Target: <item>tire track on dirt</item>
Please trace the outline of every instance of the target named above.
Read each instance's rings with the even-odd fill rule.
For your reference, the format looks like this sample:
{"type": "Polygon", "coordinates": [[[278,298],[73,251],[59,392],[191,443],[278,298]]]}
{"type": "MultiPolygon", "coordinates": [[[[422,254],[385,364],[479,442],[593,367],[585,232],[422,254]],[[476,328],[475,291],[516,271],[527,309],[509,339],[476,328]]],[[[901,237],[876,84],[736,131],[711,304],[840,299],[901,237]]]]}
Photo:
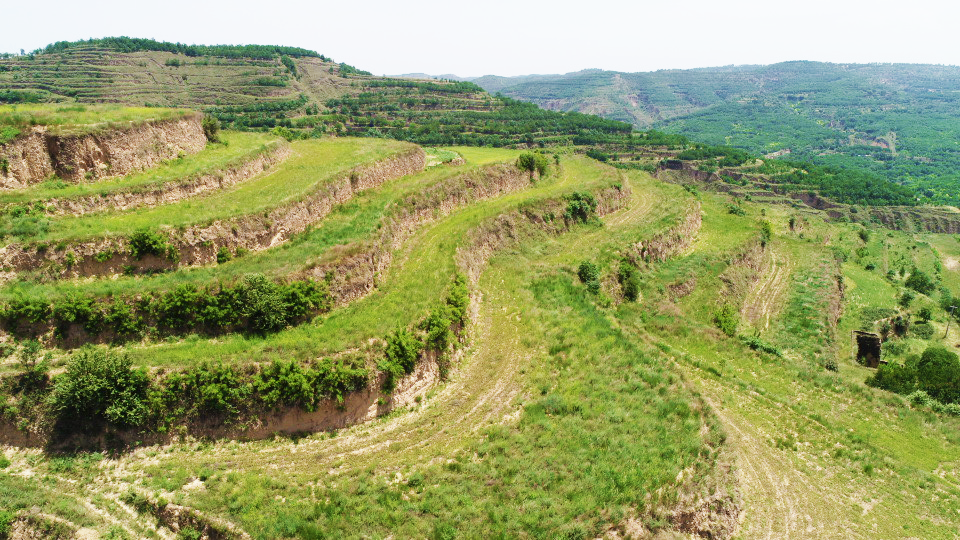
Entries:
{"type": "Polygon", "coordinates": [[[764,331],[769,329],[771,318],[779,311],[781,302],[787,287],[793,268],[792,262],[788,256],[781,251],[770,248],[767,252],[762,270],[762,277],[748,294],[742,310],[743,316],[753,327],[764,331]]]}
{"type": "MultiPolygon", "coordinates": [[[[801,471],[784,452],[790,451],[774,447],[773,437],[741,414],[718,404],[716,398],[705,397],[728,434],[727,443],[736,456],[736,477],[743,499],[739,536],[743,538],[779,539],[834,538],[862,538],[846,526],[843,516],[835,509],[850,505],[849,497],[840,496],[829,487],[826,478],[813,478],[822,474],[801,471]]],[[[713,386],[705,380],[701,380],[701,386],[713,386]]],[[[764,403],[756,401],[750,404],[765,407],[764,403]]],[[[708,388],[711,392],[723,390],[720,388],[708,388]]],[[[773,415],[774,410],[763,413],[773,415]]]]}

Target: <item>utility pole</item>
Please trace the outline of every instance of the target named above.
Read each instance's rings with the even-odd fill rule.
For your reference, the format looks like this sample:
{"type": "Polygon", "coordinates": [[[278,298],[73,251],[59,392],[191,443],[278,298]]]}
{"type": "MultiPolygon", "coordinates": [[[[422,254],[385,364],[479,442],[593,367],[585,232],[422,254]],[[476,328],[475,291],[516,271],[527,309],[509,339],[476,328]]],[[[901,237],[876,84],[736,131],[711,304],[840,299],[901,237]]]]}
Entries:
{"type": "Polygon", "coordinates": [[[951,324],[954,313],[957,308],[958,307],[954,305],[949,308],[950,312],[948,320],[948,323],[943,339],[946,339],[949,332],[950,324],[951,324]]]}

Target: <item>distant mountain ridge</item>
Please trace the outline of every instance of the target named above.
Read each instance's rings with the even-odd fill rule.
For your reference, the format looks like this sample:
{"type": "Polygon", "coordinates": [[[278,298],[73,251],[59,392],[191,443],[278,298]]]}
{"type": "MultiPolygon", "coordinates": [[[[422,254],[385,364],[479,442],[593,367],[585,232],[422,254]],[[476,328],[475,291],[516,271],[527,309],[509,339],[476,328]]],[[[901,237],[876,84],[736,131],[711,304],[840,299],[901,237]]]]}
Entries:
{"type": "Polygon", "coordinates": [[[777,153],[823,164],[875,171],[895,182],[918,186],[931,198],[955,205],[960,204],[960,71],[960,67],[919,64],[836,64],[807,61],[794,61],[762,66],[754,65],[633,73],[587,70],[561,75],[533,75],[518,77],[483,76],[471,81],[490,92],[529,102],[553,110],[582,112],[680,134],[705,143],[733,145],[761,155],[777,153]]]}

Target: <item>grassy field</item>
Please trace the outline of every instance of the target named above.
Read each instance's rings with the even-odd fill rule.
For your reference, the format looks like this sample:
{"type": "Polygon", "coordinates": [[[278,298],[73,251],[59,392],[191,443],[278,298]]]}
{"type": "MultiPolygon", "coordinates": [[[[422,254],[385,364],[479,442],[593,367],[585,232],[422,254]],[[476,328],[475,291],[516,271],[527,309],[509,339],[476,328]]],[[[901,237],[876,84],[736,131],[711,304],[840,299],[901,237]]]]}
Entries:
{"type": "MultiPolygon", "coordinates": [[[[99,131],[107,127],[183,117],[194,112],[181,109],[92,104],[86,105],[24,104],[0,105],[0,129],[11,128],[22,131],[34,126],[45,126],[52,134],[73,135],[99,131]]],[[[12,139],[15,134],[10,129],[3,131],[7,140],[12,139]]],[[[0,144],[6,142],[0,138],[0,144]]]]}
{"type": "MultiPolygon", "coordinates": [[[[411,407],[342,431],[260,441],[193,441],[138,449],[122,455],[51,458],[30,450],[3,449],[10,464],[0,473],[1,503],[16,511],[41,502],[55,516],[122,537],[161,537],[155,519],[122,503],[137,494],[181,504],[232,523],[258,538],[323,537],[539,537],[596,538],[612,531],[668,531],[680,506],[707,502],[738,525],[742,538],[952,538],[960,511],[960,420],[909,403],[905,398],[863,384],[872,371],[855,362],[849,333],[876,325],[878,314],[899,314],[915,322],[922,307],[931,308],[935,335],[890,337],[906,349],[886,358],[897,362],[933,343],[960,344],[960,330],[941,338],[946,321],[937,288],[903,302],[908,275],[925,271],[942,287],[955,288],[960,245],[952,236],[908,234],[828,221],[821,214],[787,206],[734,201],[729,195],[688,191],[638,171],[620,172],[582,156],[563,154],[560,170],[517,192],[477,202],[427,224],[400,247],[374,293],[308,323],[264,337],[189,338],[126,347],[136,365],[172,370],[206,361],[237,363],[310,358],[361,349],[375,339],[420,320],[443,296],[456,269],[456,254],[471,233],[498,216],[579,191],[628,182],[633,194],[624,209],[558,236],[521,226],[473,286],[476,303],[466,351],[449,378],[411,407]],[[617,274],[632,247],[677,224],[695,199],[700,205],[703,224],[688,248],[662,262],[638,262],[639,298],[626,302],[617,274]],[[739,310],[735,335],[725,335],[715,322],[720,306],[728,304],[739,310]],[[576,276],[583,261],[598,265],[602,282],[596,294],[576,276]],[[765,221],[771,236],[760,243],[765,221]]],[[[256,270],[278,277],[331,255],[337,247],[371,238],[398,202],[450,177],[492,163],[516,161],[517,151],[454,147],[467,164],[435,167],[361,194],[285,246],[212,267],[183,270],[169,275],[46,285],[10,284],[3,292],[107,294],[236,276],[256,270]]]]}
{"type": "MultiPolygon", "coordinates": [[[[632,518],[652,530],[669,526],[669,512],[684,487],[676,485],[678,476],[697,478],[709,471],[721,436],[715,425],[658,353],[645,353],[615,325],[572,275],[576,262],[585,257],[612,257],[622,242],[650,232],[672,217],[662,202],[678,192],[639,175],[632,178],[633,206],[606,219],[607,226],[587,225],[559,238],[522,230],[519,243],[493,260],[477,287],[485,293],[471,335],[472,348],[451,380],[413,409],[335,434],[247,443],[188,444],[143,449],[117,459],[105,459],[94,469],[78,464],[68,471],[54,471],[51,462],[37,462],[34,469],[48,479],[43,495],[50,505],[76,499],[102,510],[95,525],[105,529],[113,516],[134,535],[154,536],[148,520],[124,518],[116,502],[132,490],[165,498],[232,521],[258,538],[386,536],[481,537],[497,536],[572,537],[596,536],[632,518]],[[200,477],[203,489],[183,488],[200,477]]],[[[477,224],[479,217],[465,211],[452,216],[410,242],[409,269],[420,267],[420,250],[433,251],[435,241],[477,224]]],[[[604,170],[586,160],[564,161],[564,175],[540,189],[554,192],[604,170]]],[[[29,466],[28,454],[13,453],[9,470],[18,473],[29,466]]],[[[499,211],[509,210],[516,201],[496,200],[499,211]]],[[[383,304],[365,306],[372,314],[381,312],[383,304]]],[[[452,259],[450,250],[439,250],[443,259],[452,259]]],[[[399,267],[395,281],[406,280],[399,267]]]]}
{"type": "Polygon", "coordinates": [[[219,144],[210,144],[198,153],[184,156],[170,161],[159,167],[135,174],[88,183],[71,183],[52,181],[41,183],[27,188],[0,192],[0,205],[29,204],[54,198],[67,199],[95,195],[103,195],[120,191],[144,191],[169,182],[180,182],[203,175],[214,173],[241,161],[248,157],[264,151],[279,142],[278,138],[268,134],[224,131],[220,135],[223,142],[219,144]]]}
{"type": "MultiPolygon", "coordinates": [[[[215,340],[195,339],[177,343],[162,343],[130,349],[130,355],[137,364],[160,366],[181,366],[194,364],[199,360],[212,360],[224,362],[268,361],[272,359],[291,359],[304,360],[338,352],[386,335],[398,327],[405,327],[422,318],[442,297],[455,270],[454,256],[458,247],[462,246],[467,232],[501,213],[543,200],[558,198],[573,191],[609,186],[618,179],[616,172],[584,158],[573,158],[563,162],[562,174],[548,178],[531,188],[477,203],[419,232],[393,256],[394,263],[381,279],[381,285],[370,295],[322,317],[315,322],[288,329],[262,338],[236,335],[226,336],[215,340]]],[[[504,157],[499,152],[480,155],[504,157]]]]}
{"type": "Polygon", "coordinates": [[[303,198],[325,183],[357,166],[393,155],[409,147],[406,143],[386,140],[338,138],[334,139],[299,141],[293,145],[293,155],[275,170],[227,189],[206,196],[157,207],[136,209],[128,212],[51,218],[48,230],[30,239],[37,242],[66,241],[97,237],[128,234],[141,228],[184,227],[242,215],[255,214],[303,198]]]}

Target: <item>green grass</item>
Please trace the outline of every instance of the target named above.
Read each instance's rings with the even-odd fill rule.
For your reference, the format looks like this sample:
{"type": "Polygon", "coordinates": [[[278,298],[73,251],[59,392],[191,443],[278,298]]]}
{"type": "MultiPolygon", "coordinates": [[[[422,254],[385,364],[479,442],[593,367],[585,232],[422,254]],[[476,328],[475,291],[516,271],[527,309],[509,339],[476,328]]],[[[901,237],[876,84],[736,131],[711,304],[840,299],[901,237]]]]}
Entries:
{"type": "Polygon", "coordinates": [[[123,106],[119,105],[95,105],[17,104],[0,106],[0,126],[10,126],[23,130],[33,126],[45,126],[55,134],[73,135],[93,132],[122,124],[179,118],[193,113],[187,110],[179,109],[123,106]]]}
{"type": "MultiPolygon", "coordinates": [[[[464,537],[593,537],[635,515],[652,529],[660,528],[678,493],[677,477],[698,478],[709,471],[721,433],[661,355],[644,353],[638,343],[627,337],[574,278],[566,262],[596,256],[611,258],[627,238],[650,233],[666,218],[655,205],[643,213],[619,222],[613,215],[608,227],[587,224],[557,238],[533,231],[520,231],[520,242],[493,259],[478,286],[485,294],[476,326],[484,339],[463,367],[458,385],[470,385],[470,391],[442,392],[425,400],[422,411],[401,414],[349,430],[345,437],[310,436],[294,441],[280,439],[249,443],[188,444],[146,449],[103,465],[122,486],[132,479],[126,471],[143,471],[140,487],[154,493],[164,490],[173,501],[237,523],[257,538],[331,536],[464,537]],[[512,373],[498,384],[521,391],[487,398],[493,378],[502,376],[512,373]],[[181,488],[195,478],[204,478],[204,489],[188,492],[181,488]],[[344,446],[355,442],[371,450],[344,454],[344,446]],[[502,419],[519,405],[517,420],[502,419]],[[389,428],[395,420],[403,425],[401,433],[389,428]]],[[[542,181],[555,191],[577,181],[593,185],[604,168],[585,159],[564,161],[567,178],[542,181]]],[[[660,190],[644,175],[631,175],[635,202],[678,195],[672,187],[660,190]]],[[[436,237],[462,232],[459,213],[410,243],[429,248],[436,237]]],[[[498,212],[516,206],[498,199],[498,212]]]]}
{"type": "Polygon", "coordinates": [[[200,359],[233,362],[279,358],[304,360],[341,351],[371,339],[383,337],[396,328],[409,325],[424,316],[443,295],[455,270],[454,258],[457,248],[464,244],[467,232],[499,214],[542,200],[553,199],[576,190],[587,190],[611,185],[617,178],[615,171],[584,158],[572,158],[565,161],[562,175],[544,179],[532,188],[477,203],[419,232],[394,255],[394,263],[381,279],[381,284],[374,293],[326,315],[313,324],[306,324],[262,338],[233,335],[214,340],[197,340],[132,348],[130,354],[135,363],[147,365],[181,366],[194,364],[200,359]]]}
{"type": "Polygon", "coordinates": [[[388,157],[409,147],[406,143],[374,139],[333,138],[333,139],[299,141],[293,144],[293,154],[275,170],[217,193],[158,207],[137,209],[129,212],[58,218],[51,220],[49,231],[34,238],[35,241],[65,241],[86,238],[128,234],[141,228],[182,227],[243,215],[255,214],[304,197],[336,176],[365,163],[388,157]]]}
{"type": "Polygon", "coordinates": [[[67,199],[93,195],[105,195],[112,192],[125,191],[143,191],[170,182],[178,182],[206,174],[214,173],[236,163],[240,163],[249,156],[265,151],[279,140],[274,136],[260,133],[221,131],[222,144],[210,144],[198,153],[184,156],[170,161],[150,170],[121,177],[88,183],[45,182],[25,189],[6,191],[0,194],[0,205],[31,203],[54,198],[67,199]]]}
{"type": "MultiPolygon", "coordinates": [[[[342,250],[338,246],[357,245],[372,241],[379,230],[395,212],[403,209],[403,201],[416,196],[450,178],[477,173],[482,165],[469,162],[463,166],[432,168],[418,174],[404,177],[388,183],[377,189],[361,192],[349,201],[334,208],[332,212],[314,227],[275,248],[249,254],[215,266],[191,267],[167,273],[145,276],[120,276],[114,279],[58,281],[50,283],[27,281],[13,281],[0,289],[0,298],[7,299],[18,296],[53,298],[72,293],[88,294],[101,297],[113,295],[136,294],[168,289],[183,283],[208,284],[217,281],[230,282],[250,273],[262,273],[274,278],[283,278],[315,264],[335,259],[342,250]]],[[[518,152],[498,151],[495,155],[511,162],[518,152]]],[[[477,159],[484,165],[490,165],[491,159],[477,159]]]]}

